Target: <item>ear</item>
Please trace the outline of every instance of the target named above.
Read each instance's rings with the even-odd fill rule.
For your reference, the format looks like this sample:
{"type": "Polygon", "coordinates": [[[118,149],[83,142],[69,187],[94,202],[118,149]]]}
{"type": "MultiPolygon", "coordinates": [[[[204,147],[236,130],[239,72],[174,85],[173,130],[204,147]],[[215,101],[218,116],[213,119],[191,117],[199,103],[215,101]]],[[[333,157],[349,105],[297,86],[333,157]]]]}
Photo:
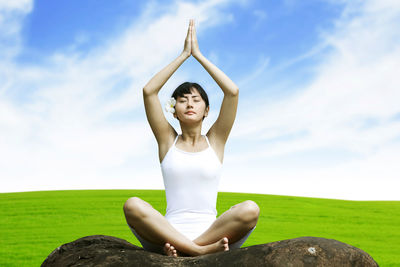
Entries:
{"type": "Polygon", "coordinates": [[[208,106],[205,110],[204,116],[207,117],[208,115],[209,109],[210,111],[210,106],[208,106]]]}

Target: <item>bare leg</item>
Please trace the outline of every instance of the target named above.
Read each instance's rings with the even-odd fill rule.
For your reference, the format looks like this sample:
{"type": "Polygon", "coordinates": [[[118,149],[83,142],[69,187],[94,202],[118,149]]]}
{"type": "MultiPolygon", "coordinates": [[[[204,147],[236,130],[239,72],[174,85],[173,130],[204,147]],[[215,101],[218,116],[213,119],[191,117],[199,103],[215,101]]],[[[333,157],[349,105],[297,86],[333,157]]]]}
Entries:
{"type": "MultiPolygon", "coordinates": [[[[124,209],[126,219],[128,224],[142,237],[148,241],[155,244],[167,246],[166,242],[174,247],[171,254],[175,257],[174,249],[182,252],[188,255],[194,256],[212,253],[227,250],[228,248],[228,240],[226,237],[222,237],[214,242],[204,245],[198,245],[180,233],[156,210],[148,203],[136,197],[132,197],[125,202],[124,209]]],[[[170,249],[166,249],[167,253],[170,249]]]]}
{"type": "Polygon", "coordinates": [[[219,240],[224,237],[228,238],[230,244],[234,243],[239,240],[244,236],[256,225],[259,215],[259,206],[254,202],[249,200],[238,204],[234,206],[219,216],[216,220],[204,233],[194,240],[195,243],[199,245],[204,245],[211,244],[219,240]]]}

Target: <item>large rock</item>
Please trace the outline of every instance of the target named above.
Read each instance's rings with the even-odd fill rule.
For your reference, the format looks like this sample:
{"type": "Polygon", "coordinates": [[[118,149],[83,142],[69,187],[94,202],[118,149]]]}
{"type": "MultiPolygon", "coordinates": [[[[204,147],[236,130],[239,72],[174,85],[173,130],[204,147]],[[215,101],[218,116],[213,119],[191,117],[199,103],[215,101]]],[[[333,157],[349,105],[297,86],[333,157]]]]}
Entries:
{"type": "Polygon", "coordinates": [[[133,245],[126,241],[115,237],[98,235],[92,236],[84,237],[73,242],[62,245],[53,251],[42,264],[43,267],[50,266],[119,266],[200,266],[252,266],[334,266],[359,266],[365,267],[378,265],[367,253],[357,248],[335,240],[315,237],[303,237],[248,247],[212,254],[195,257],[182,257],[174,258],[145,251],[141,248],[133,245]]]}

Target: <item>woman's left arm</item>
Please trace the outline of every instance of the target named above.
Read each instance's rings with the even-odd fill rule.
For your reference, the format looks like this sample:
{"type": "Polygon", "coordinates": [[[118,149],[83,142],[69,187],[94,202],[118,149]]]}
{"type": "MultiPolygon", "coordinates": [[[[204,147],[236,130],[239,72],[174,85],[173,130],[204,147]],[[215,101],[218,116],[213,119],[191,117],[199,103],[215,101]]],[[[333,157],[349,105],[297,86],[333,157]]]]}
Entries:
{"type": "Polygon", "coordinates": [[[191,53],[196,60],[200,63],[216,82],[223,91],[224,95],[219,115],[213,126],[209,129],[209,134],[217,138],[221,142],[225,144],[227,140],[235,119],[237,110],[239,91],[238,86],[224,73],[217,67],[201,54],[198,44],[194,25],[193,21],[192,36],[192,40],[191,53]]]}

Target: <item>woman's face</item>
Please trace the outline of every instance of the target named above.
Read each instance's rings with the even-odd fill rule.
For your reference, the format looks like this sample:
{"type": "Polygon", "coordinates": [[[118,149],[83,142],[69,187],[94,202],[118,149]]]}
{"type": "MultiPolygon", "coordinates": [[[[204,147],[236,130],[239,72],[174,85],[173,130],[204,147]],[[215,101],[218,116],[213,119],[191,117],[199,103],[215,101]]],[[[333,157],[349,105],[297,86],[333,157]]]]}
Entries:
{"type": "Polygon", "coordinates": [[[186,122],[201,121],[203,120],[203,117],[208,115],[209,107],[204,107],[206,106],[205,102],[201,97],[197,89],[193,88],[191,90],[192,94],[184,94],[184,97],[178,97],[176,101],[174,117],[178,117],[180,121],[186,122]]]}

